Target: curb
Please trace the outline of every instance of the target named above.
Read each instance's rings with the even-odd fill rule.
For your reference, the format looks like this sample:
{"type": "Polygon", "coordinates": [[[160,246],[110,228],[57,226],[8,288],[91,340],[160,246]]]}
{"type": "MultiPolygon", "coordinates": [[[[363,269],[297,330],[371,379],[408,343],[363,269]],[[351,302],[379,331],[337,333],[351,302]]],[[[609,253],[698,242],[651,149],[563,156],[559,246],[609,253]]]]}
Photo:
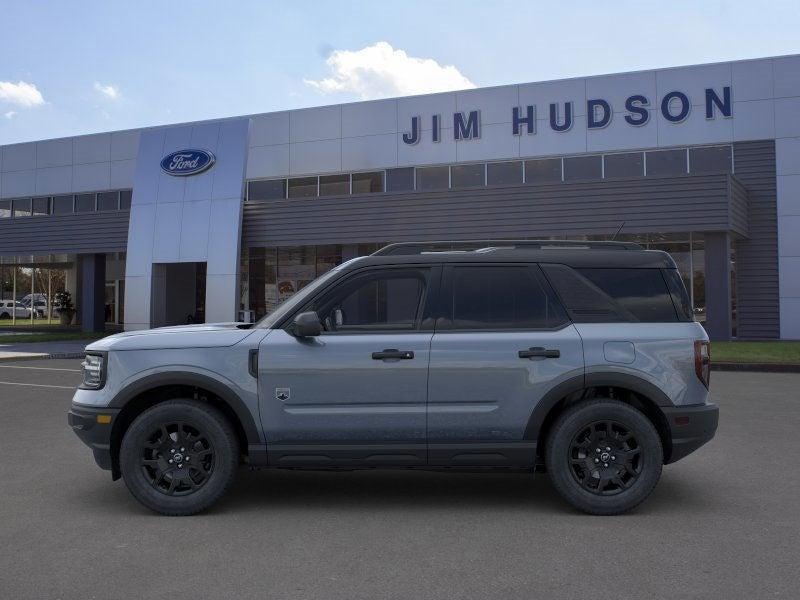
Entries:
{"type": "Polygon", "coordinates": [[[0,358],[0,363],[9,362],[13,362],[31,360],[60,359],[84,358],[85,354],[83,352],[79,353],[72,352],[72,353],[64,352],[66,353],[52,353],[48,354],[44,353],[31,353],[20,356],[4,357],[0,358]]]}
{"type": "Polygon", "coordinates": [[[800,373],[800,364],[766,363],[751,363],[713,362],[712,360],[711,371],[737,371],[760,372],[783,373],[800,373]]]}

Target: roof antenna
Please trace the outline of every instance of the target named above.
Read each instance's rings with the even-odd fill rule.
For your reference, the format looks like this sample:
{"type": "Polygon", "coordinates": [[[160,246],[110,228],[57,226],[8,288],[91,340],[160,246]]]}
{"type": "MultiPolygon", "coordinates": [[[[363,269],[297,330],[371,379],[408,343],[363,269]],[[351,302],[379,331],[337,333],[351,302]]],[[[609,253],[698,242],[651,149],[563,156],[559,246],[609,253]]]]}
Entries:
{"type": "Polygon", "coordinates": [[[612,237],[610,241],[615,241],[616,238],[623,228],[626,222],[624,221],[623,221],[618,229],[612,237]]]}

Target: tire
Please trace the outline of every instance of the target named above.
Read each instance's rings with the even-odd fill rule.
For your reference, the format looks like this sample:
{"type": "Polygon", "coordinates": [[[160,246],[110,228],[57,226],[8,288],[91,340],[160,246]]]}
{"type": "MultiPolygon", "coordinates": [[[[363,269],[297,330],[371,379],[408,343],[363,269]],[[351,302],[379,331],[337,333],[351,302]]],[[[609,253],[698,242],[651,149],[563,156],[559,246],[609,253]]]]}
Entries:
{"type": "Polygon", "coordinates": [[[7,312],[2,312],[4,313],[0,313],[0,319],[6,320],[11,318],[10,314],[7,312]]]}
{"type": "Polygon", "coordinates": [[[555,488],[573,507],[592,515],[615,515],[631,510],[645,500],[655,487],[660,477],[663,463],[663,451],[660,437],[650,420],[636,408],[619,401],[607,399],[597,399],[580,402],[570,407],[558,417],[547,439],[545,460],[548,472],[555,488]]]}
{"type": "Polygon", "coordinates": [[[120,452],[120,469],[127,488],[142,505],[158,513],[173,516],[196,514],[213,505],[232,485],[239,460],[238,442],[232,426],[222,413],[212,407],[197,401],[178,399],[160,403],[145,411],[134,420],[123,437],[120,452]]]}

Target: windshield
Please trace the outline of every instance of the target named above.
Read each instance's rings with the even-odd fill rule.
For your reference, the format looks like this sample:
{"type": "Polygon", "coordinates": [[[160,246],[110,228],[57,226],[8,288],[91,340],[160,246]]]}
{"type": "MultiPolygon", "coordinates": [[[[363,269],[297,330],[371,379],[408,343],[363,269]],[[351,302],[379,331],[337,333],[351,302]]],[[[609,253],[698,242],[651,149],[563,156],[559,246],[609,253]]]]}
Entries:
{"type": "Polygon", "coordinates": [[[317,278],[304,287],[299,291],[255,323],[254,328],[270,328],[280,321],[303,304],[319,290],[323,287],[341,271],[346,266],[351,264],[360,258],[355,258],[345,262],[317,278]]]}

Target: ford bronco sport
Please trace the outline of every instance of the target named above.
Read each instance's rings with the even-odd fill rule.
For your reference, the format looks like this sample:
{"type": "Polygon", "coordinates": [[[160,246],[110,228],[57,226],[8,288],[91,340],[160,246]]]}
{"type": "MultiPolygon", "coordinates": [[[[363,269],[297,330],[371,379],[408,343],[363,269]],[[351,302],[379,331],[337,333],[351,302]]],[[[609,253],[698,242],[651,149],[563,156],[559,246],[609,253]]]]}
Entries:
{"type": "Polygon", "coordinates": [[[77,434],[93,451],[97,464],[125,482],[133,496],[149,509],[170,515],[194,514],[212,505],[231,485],[239,465],[291,469],[338,469],[411,468],[450,471],[547,471],[556,489],[572,506],[592,514],[617,514],[639,505],[654,489],[664,464],[676,462],[714,437],[719,411],[709,400],[709,351],[707,334],[693,319],[687,294],[671,256],[629,243],[494,241],[447,246],[467,249],[438,251],[430,244],[394,244],[345,263],[316,279],[254,325],[231,323],[171,327],[115,334],[87,346],[82,386],[75,393],[67,420],[77,434]]]}

